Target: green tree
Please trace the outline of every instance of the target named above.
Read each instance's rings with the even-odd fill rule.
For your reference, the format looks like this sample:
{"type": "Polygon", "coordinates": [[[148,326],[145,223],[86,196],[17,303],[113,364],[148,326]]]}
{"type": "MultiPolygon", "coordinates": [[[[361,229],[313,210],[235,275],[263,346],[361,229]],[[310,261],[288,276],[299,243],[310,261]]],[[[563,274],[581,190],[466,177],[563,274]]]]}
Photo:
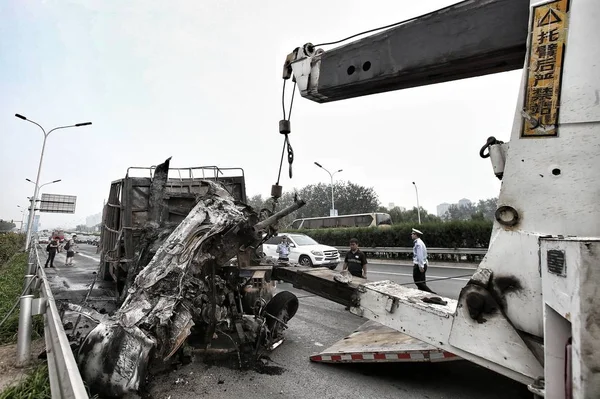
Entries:
{"type": "MultiPolygon", "coordinates": [[[[384,207],[380,208],[382,212],[386,212],[389,213],[393,224],[410,223],[418,223],[419,218],[419,214],[416,207],[409,210],[405,208],[397,206],[389,210],[384,207]]],[[[434,222],[439,222],[441,219],[435,215],[428,213],[425,209],[421,207],[420,209],[421,223],[434,222]]]]}
{"type": "Polygon", "coordinates": [[[455,221],[460,220],[467,220],[471,219],[472,214],[476,213],[475,207],[471,204],[460,206],[456,204],[451,204],[445,216],[446,220],[451,220],[455,221]]]}
{"type": "MultiPolygon", "coordinates": [[[[366,187],[350,182],[338,182],[334,184],[334,198],[335,208],[339,215],[374,212],[379,208],[379,202],[378,197],[373,188],[366,187]]],[[[313,185],[309,185],[304,187],[298,191],[298,196],[308,204],[298,211],[298,217],[312,217],[329,216],[331,207],[331,186],[323,183],[313,185]]]]}
{"type": "Polygon", "coordinates": [[[341,182],[334,185],[335,193],[335,205],[339,215],[360,213],[375,212],[379,206],[379,200],[378,196],[372,187],[367,187],[349,182],[347,183],[341,182]]]}
{"type": "Polygon", "coordinates": [[[484,200],[480,200],[477,205],[477,212],[481,213],[483,218],[494,221],[495,216],[495,212],[497,208],[498,197],[494,197],[484,200]]]}
{"type": "Polygon", "coordinates": [[[247,198],[247,205],[250,205],[254,210],[259,211],[267,205],[267,200],[263,198],[261,194],[257,194],[247,198]]]}
{"type": "Polygon", "coordinates": [[[446,213],[443,217],[444,220],[454,220],[452,221],[460,220],[481,219],[494,220],[494,216],[497,206],[497,198],[489,198],[491,199],[481,200],[475,205],[471,204],[464,206],[459,206],[456,204],[451,205],[446,213]]]}
{"type": "Polygon", "coordinates": [[[10,221],[0,220],[0,231],[9,231],[16,227],[15,223],[12,222],[14,221],[10,221]]]}
{"type": "MultiPolygon", "coordinates": [[[[280,222],[280,226],[287,227],[291,224],[294,219],[302,218],[328,216],[331,208],[331,186],[323,183],[304,186],[297,190],[284,192],[282,196],[277,202],[275,208],[276,212],[292,204],[296,195],[301,199],[307,204],[291,215],[289,215],[280,222]]],[[[358,213],[376,212],[379,208],[379,202],[378,197],[373,188],[370,188],[349,182],[338,182],[334,184],[334,195],[335,207],[339,215],[358,213]]],[[[261,194],[250,196],[247,203],[257,211],[263,208],[273,211],[273,202],[272,198],[263,198],[261,194]]]]}

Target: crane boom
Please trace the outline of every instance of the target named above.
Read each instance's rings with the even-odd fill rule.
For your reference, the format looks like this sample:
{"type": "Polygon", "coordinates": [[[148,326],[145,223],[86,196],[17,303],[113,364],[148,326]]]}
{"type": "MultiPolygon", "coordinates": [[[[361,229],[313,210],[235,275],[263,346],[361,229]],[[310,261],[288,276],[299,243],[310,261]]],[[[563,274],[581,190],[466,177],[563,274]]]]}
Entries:
{"type": "Polygon", "coordinates": [[[323,103],[390,91],[508,71],[523,68],[528,32],[529,0],[467,0],[409,21],[382,32],[325,52],[318,50],[311,43],[297,49],[288,57],[284,70],[284,77],[290,77],[291,69],[298,83],[301,95],[316,102],[323,103]]]}

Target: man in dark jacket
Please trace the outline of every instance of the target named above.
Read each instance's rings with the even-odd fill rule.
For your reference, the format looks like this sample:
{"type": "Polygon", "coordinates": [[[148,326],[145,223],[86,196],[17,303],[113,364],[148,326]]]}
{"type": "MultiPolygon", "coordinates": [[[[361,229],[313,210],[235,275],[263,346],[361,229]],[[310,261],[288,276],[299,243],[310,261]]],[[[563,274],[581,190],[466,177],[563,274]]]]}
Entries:
{"type": "Polygon", "coordinates": [[[59,249],[59,242],[58,238],[54,237],[50,241],[46,248],[46,250],[48,253],[48,257],[47,259],[44,267],[47,268],[49,263],[51,268],[54,268],[53,263],[55,256],[59,249]]]}
{"type": "Polygon", "coordinates": [[[350,251],[347,252],[344,262],[343,270],[349,270],[350,274],[357,277],[367,278],[367,259],[364,253],[358,249],[358,241],[355,237],[350,240],[350,251]]]}

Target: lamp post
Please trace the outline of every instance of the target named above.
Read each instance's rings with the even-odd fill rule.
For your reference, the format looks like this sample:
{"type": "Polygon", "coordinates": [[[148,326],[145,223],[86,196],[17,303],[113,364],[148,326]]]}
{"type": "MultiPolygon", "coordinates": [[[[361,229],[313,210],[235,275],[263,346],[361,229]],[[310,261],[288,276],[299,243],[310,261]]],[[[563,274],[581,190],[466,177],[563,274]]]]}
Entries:
{"type": "Polygon", "coordinates": [[[44,135],[43,143],[38,167],[37,175],[35,183],[34,194],[31,200],[31,206],[30,210],[26,236],[26,249],[29,249],[32,226],[35,210],[35,202],[37,201],[37,197],[39,193],[39,181],[42,165],[44,152],[47,138],[52,132],[56,130],[77,127],[87,126],[93,124],[90,122],[78,123],[73,125],[69,125],[56,127],[47,132],[45,130],[41,125],[36,122],[26,118],[25,116],[18,114],[14,114],[18,118],[27,121],[36,125],[41,129],[44,135]]]}
{"type": "MultiPolygon", "coordinates": [[[[27,236],[29,237],[31,235],[33,226],[30,230],[30,223],[33,223],[33,221],[35,214],[36,209],[35,208],[36,202],[37,204],[37,196],[36,197],[36,198],[32,198],[30,199],[32,203],[31,208],[30,206],[29,220],[27,232],[27,236]]],[[[38,194],[42,187],[51,184],[63,181],[60,179],[57,180],[51,181],[38,186],[36,185],[37,189],[37,193],[36,196],[38,194]]],[[[35,185],[36,183],[31,180],[27,178],[25,180],[35,185]]]]}
{"type": "Polygon", "coordinates": [[[319,167],[326,171],[330,176],[331,182],[331,194],[332,208],[330,216],[336,216],[334,201],[334,192],[333,181],[333,177],[336,173],[344,171],[342,169],[338,170],[332,174],[331,172],[330,172],[320,164],[319,163],[315,161],[314,164],[319,167]]]}
{"type": "MultiPolygon", "coordinates": [[[[21,221],[19,232],[22,233],[23,229],[23,225],[24,219],[25,209],[21,209],[22,216],[21,221]]],[[[19,205],[16,206],[19,208],[24,208],[19,205]]]]}
{"type": "Polygon", "coordinates": [[[420,210],[419,199],[417,186],[415,182],[412,182],[415,188],[417,204],[418,218],[418,224],[421,224],[420,210]]]}

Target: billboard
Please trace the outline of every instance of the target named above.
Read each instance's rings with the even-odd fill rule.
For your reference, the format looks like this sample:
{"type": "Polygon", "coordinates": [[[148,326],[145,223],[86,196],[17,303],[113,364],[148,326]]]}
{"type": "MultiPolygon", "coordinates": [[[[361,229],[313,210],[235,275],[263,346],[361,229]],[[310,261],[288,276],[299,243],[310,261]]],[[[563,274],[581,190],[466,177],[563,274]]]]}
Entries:
{"type": "Polygon", "coordinates": [[[42,194],[39,206],[39,212],[56,213],[75,213],[76,203],[76,196],[63,195],[55,194],[42,194]]]}

